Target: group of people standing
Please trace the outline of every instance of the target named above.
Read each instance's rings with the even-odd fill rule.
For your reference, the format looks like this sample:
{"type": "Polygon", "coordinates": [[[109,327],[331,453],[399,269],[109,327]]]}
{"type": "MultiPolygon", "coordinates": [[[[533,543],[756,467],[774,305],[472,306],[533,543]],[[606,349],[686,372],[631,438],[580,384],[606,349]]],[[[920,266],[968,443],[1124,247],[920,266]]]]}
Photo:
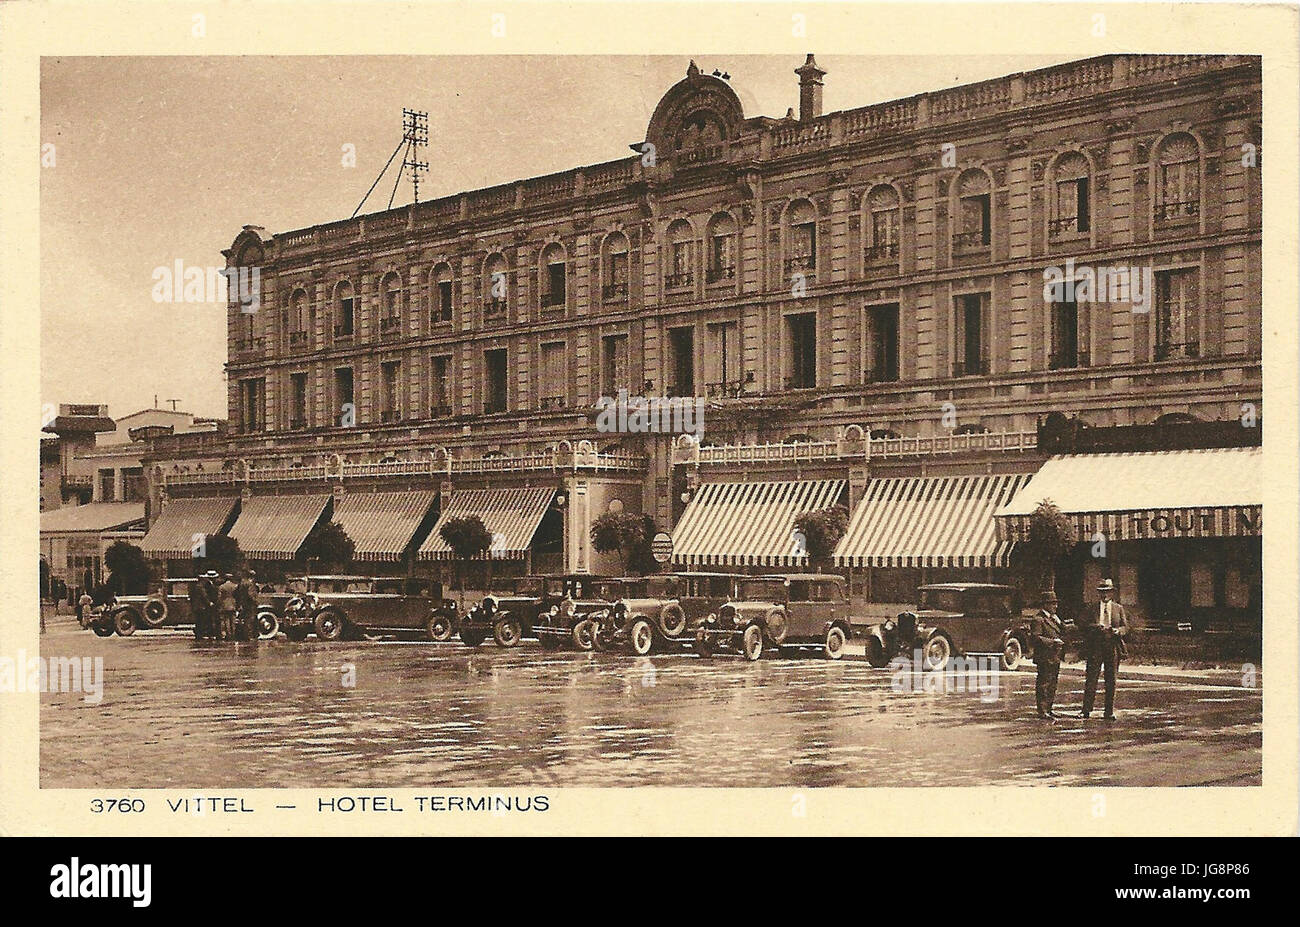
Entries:
{"type": "Polygon", "coordinates": [[[258,636],[256,623],[257,603],[254,587],[254,575],[251,570],[236,576],[230,573],[220,574],[214,570],[209,570],[198,577],[190,587],[189,599],[194,620],[195,638],[225,641],[238,640],[256,640],[258,636]]]}
{"type": "MultiPolygon", "coordinates": [[[[1093,712],[1099,678],[1104,674],[1104,720],[1113,720],[1116,679],[1120,662],[1128,654],[1125,641],[1128,631],[1125,608],[1114,600],[1113,580],[1103,579],[1098,586],[1099,601],[1088,606],[1079,622],[1083,654],[1086,661],[1084,697],[1080,718],[1087,720],[1093,712]]],[[[1040,595],[1040,610],[1031,621],[1029,630],[1037,672],[1036,685],[1036,703],[1038,718],[1055,720],[1054,704],[1065,643],[1064,623],[1057,613],[1058,600],[1055,592],[1048,590],[1040,595]]]]}

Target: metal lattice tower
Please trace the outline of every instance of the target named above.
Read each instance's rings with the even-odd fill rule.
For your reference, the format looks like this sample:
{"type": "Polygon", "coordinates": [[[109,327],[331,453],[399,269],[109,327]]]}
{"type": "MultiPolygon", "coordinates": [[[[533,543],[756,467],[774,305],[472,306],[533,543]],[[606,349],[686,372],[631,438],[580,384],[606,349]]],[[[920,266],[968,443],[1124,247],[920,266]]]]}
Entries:
{"type": "Polygon", "coordinates": [[[403,170],[408,171],[413,187],[414,202],[419,203],[419,187],[421,173],[427,173],[429,166],[427,160],[420,160],[419,156],[428,142],[428,113],[403,108],[403,121],[404,139],[407,144],[403,162],[403,170]]]}

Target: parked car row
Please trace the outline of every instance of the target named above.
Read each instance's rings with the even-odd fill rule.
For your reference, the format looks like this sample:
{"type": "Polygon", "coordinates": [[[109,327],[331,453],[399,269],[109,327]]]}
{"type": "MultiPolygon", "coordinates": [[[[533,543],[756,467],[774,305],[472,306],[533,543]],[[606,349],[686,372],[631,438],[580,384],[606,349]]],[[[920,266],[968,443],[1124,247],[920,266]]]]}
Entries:
{"type": "MultiPolygon", "coordinates": [[[[713,572],[681,572],[641,577],[607,577],[579,574],[528,576],[500,581],[490,593],[445,593],[439,584],[420,579],[350,575],[309,575],[291,580],[287,590],[259,596],[255,626],[260,638],[273,638],[282,630],[289,640],[358,640],[377,634],[417,636],[439,643],[457,637],[468,647],[482,646],[490,637],[498,647],[511,648],[533,638],[545,649],[621,651],[636,655],[689,650],[704,658],[733,653],[753,662],[767,655],[815,651],[838,660],[854,637],[863,639],[868,660],[877,667],[917,653],[927,669],[942,669],[959,654],[998,654],[1004,668],[1015,668],[1028,654],[1028,621],[1014,587],[983,583],[936,583],[920,587],[916,609],[873,624],[853,621],[844,578],[835,574],[793,573],[755,576],[713,572]]],[[[97,634],[129,636],[139,629],[192,626],[188,579],[170,579],[163,590],[146,596],[124,596],[86,617],[85,624],[97,634]]]]}

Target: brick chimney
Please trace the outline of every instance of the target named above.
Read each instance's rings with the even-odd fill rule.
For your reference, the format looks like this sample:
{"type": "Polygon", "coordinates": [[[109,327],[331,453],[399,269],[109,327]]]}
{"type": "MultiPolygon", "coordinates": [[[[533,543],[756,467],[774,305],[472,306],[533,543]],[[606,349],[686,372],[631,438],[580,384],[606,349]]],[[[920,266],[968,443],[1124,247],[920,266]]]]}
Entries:
{"type": "Polygon", "coordinates": [[[805,122],[815,119],[822,115],[822,105],[823,77],[828,73],[817,66],[813,54],[809,53],[803,66],[795,70],[800,79],[800,99],[799,120],[805,122]]]}

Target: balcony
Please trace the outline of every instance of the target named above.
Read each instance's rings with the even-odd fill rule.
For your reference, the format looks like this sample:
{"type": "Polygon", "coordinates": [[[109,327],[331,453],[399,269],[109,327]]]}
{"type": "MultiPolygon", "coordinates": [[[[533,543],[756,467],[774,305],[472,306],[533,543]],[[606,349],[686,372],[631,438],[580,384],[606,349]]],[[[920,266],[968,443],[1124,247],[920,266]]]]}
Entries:
{"type": "Polygon", "coordinates": [[[68,474],[61,477],[61,487],[64,492],[88,492],[93,491],[93,476],[89,475],[72,474],[68,474]]]}
{"type": "Polygon", "coordinates": [[[610,301],[620,299],[626,299],[628,295],[628,286],[627,282],[615,282],[602,287],[602,298],[606,301],[610,301]]]}
{"type": "Polygon", "coordinates": [[[892,366],[885,365],[878,367],[869,367],[863,370],[863,383],[876,383],[897,382],[899,379],[899,371],[897,366],[892,366]]]}
{"type": "Polygon", "coordinates": [[[240,357],[258,355],[264,354],[265,348],[265,338],[261,337],[254,337],[252,338],[238,339],[234,342],[233,351],[235,355],[240,357]]]}
{"type": "Polygon", "coordinates": [[[734,264],[728,264],[709,268],[706,272],[706,283],[712,284],[717,283],[731,281],[735,278],[736,269],[734,264]]]}
{"type": "Polygon", "coordinates": [[[705,384],[705,397],[711,399],[723,399],[740,398],[744,392],[744,381],[740,380],[733,381],[722,381],[705,384]]]}
{"type": "Polygon", "coordinates": [[[1198,199],[1178,202],[1164,202],[1157,205],[1155,215],[1158,223],[1185,221],[1189,221],[1198,217],[1200,204],[1198,199]]]}
{"type": "Polygon", "coordinates": [[[927,437],[881,437],[855,441],[841,440],[776,443],[714,445],[702,447],[694,444],[674,447],[672,464],[729,465],[833,462],[858,459],[950,456],[971,453],[1022,453],[1035,451],[1039,439],[1036,432],[984,432],[969,434],[949,434],[927,437]]]}
{"type": "Polygon", "coordinates": [[[540,409],[543,411],[551,411],[562,410],[568,406],[568,401],[566,396],[544,396],[540,398],[540,409]]]}
{"type": "Polygon", "coordinates": [[[953,237],[953,246],[955,251],[968,252],[988,248],[990,244],[988,229],[956,233],[953,237]]]}
{"type": "Polygon", "coordinates": [[[1049,238],[1054,239],[1075,237],[1089,233],[1089,224],[1085,221],[1081,222],[1079,216],[1070,216],[1051,220],[1048,225],[1049,238]]]}
{"type": "Polygon", "coordinates": [[[402,415],[401,410],[395,409],[391,409],[380,412],[380,420],[382,424],[394,424],[399,423],[402,419],[402,415]]]}
{"type": "Polygon", "coordinates": [[[874,243],[868,247],[866,253],[867,260],[871,262],[897,261],[899,254],[899,245],[897,241],[884,241],[886,242],[874,243]]]}
{"type": "Polygon", "coordinates": [[[438,401],[429,407],[428,413],[431,418],[448,418],[452,416],[453,412],[451,405],[444,401],[438,401]]]}
{"type": "Polygon", "coordinates": [[[665,275],[665,285],[667,289],[677,289],[689,287],[694,283],[694,274],[689,271],[679,271],[681,272],[672,273],[665,275]]]}
{"type": "Polygon", "coordinates": [[[816,267],[815,257],[811,255],[802,255],[787,259],[784,263],[784,270],[787,277],[796,273],[801,273],[808,274],[815,273],[816,267]]]}
{"type": "Polygon", "coordinates": [[[805,374],[788,376],[784,378],[784,388],[789,391],[815,389],[816,387],[815,377],[805,374]]]}
{"type": "Polygon", "coordinates": [[[345,323],[336,323],[333,327],[333,336],[336,341],[347,340],[351,340],[354,336],[354,328],[351,322],[345,323]]]}
{"type": "Polygon", "coordinates": [[[379,324],[379,329],[381,337],[393,336],[400,332],[402,320],[400,316],[392,315],[380,317],[379,324]]]}
{"type": "Polygon", "coordinates": [[[1056,370],[1078,368],[1084,368],[1090,366],[1090,353],[1086,350],[1080,351],[1061,351],[1053,352],[1049,358],[1049,369],[1056,370]]]}
{"type": "Polygon", "coordinates": [[[488,399],[483,402],[483,414],[495,414],[507,412],[507,404],[503,396],[498,398],[488,399]]]}
{"type": "Polygon", "coordinates": [[[1200,358],[1199,341],[1190,341],[1181,343],[1160,342],[1155,347],[1154,356],[1156,361],[1160,361],[1180,359],[1196,359],[1200,358]]]}
{"type": "Polygon", "coordinates": [[[308,344],[309,338],[309,333],[305,331],[290,331],[288,341],[290,348],[299,348],[304,347],[308,344]]]}
{"type": "Polygon", "coordinates": [[[953,365],[953,376],[957,378],[963,377],[989,375],[989,364],[986,358],[974,360],[955,361],[953,365]]]}
{"type": "Polygon", "coordinates": [[[488,319],[503,319],[507,316],[508,304],[506,298],[489,298],[484,300],[484,317],[488,319]]]}
{"type": "Polygon", "coordinates": [[[542,308],[546,309],[562,307],[566,305],[566,292],[560,292],[556,293],[550,292],[544,292],[541,297],[541,304],[542,308]]]}

